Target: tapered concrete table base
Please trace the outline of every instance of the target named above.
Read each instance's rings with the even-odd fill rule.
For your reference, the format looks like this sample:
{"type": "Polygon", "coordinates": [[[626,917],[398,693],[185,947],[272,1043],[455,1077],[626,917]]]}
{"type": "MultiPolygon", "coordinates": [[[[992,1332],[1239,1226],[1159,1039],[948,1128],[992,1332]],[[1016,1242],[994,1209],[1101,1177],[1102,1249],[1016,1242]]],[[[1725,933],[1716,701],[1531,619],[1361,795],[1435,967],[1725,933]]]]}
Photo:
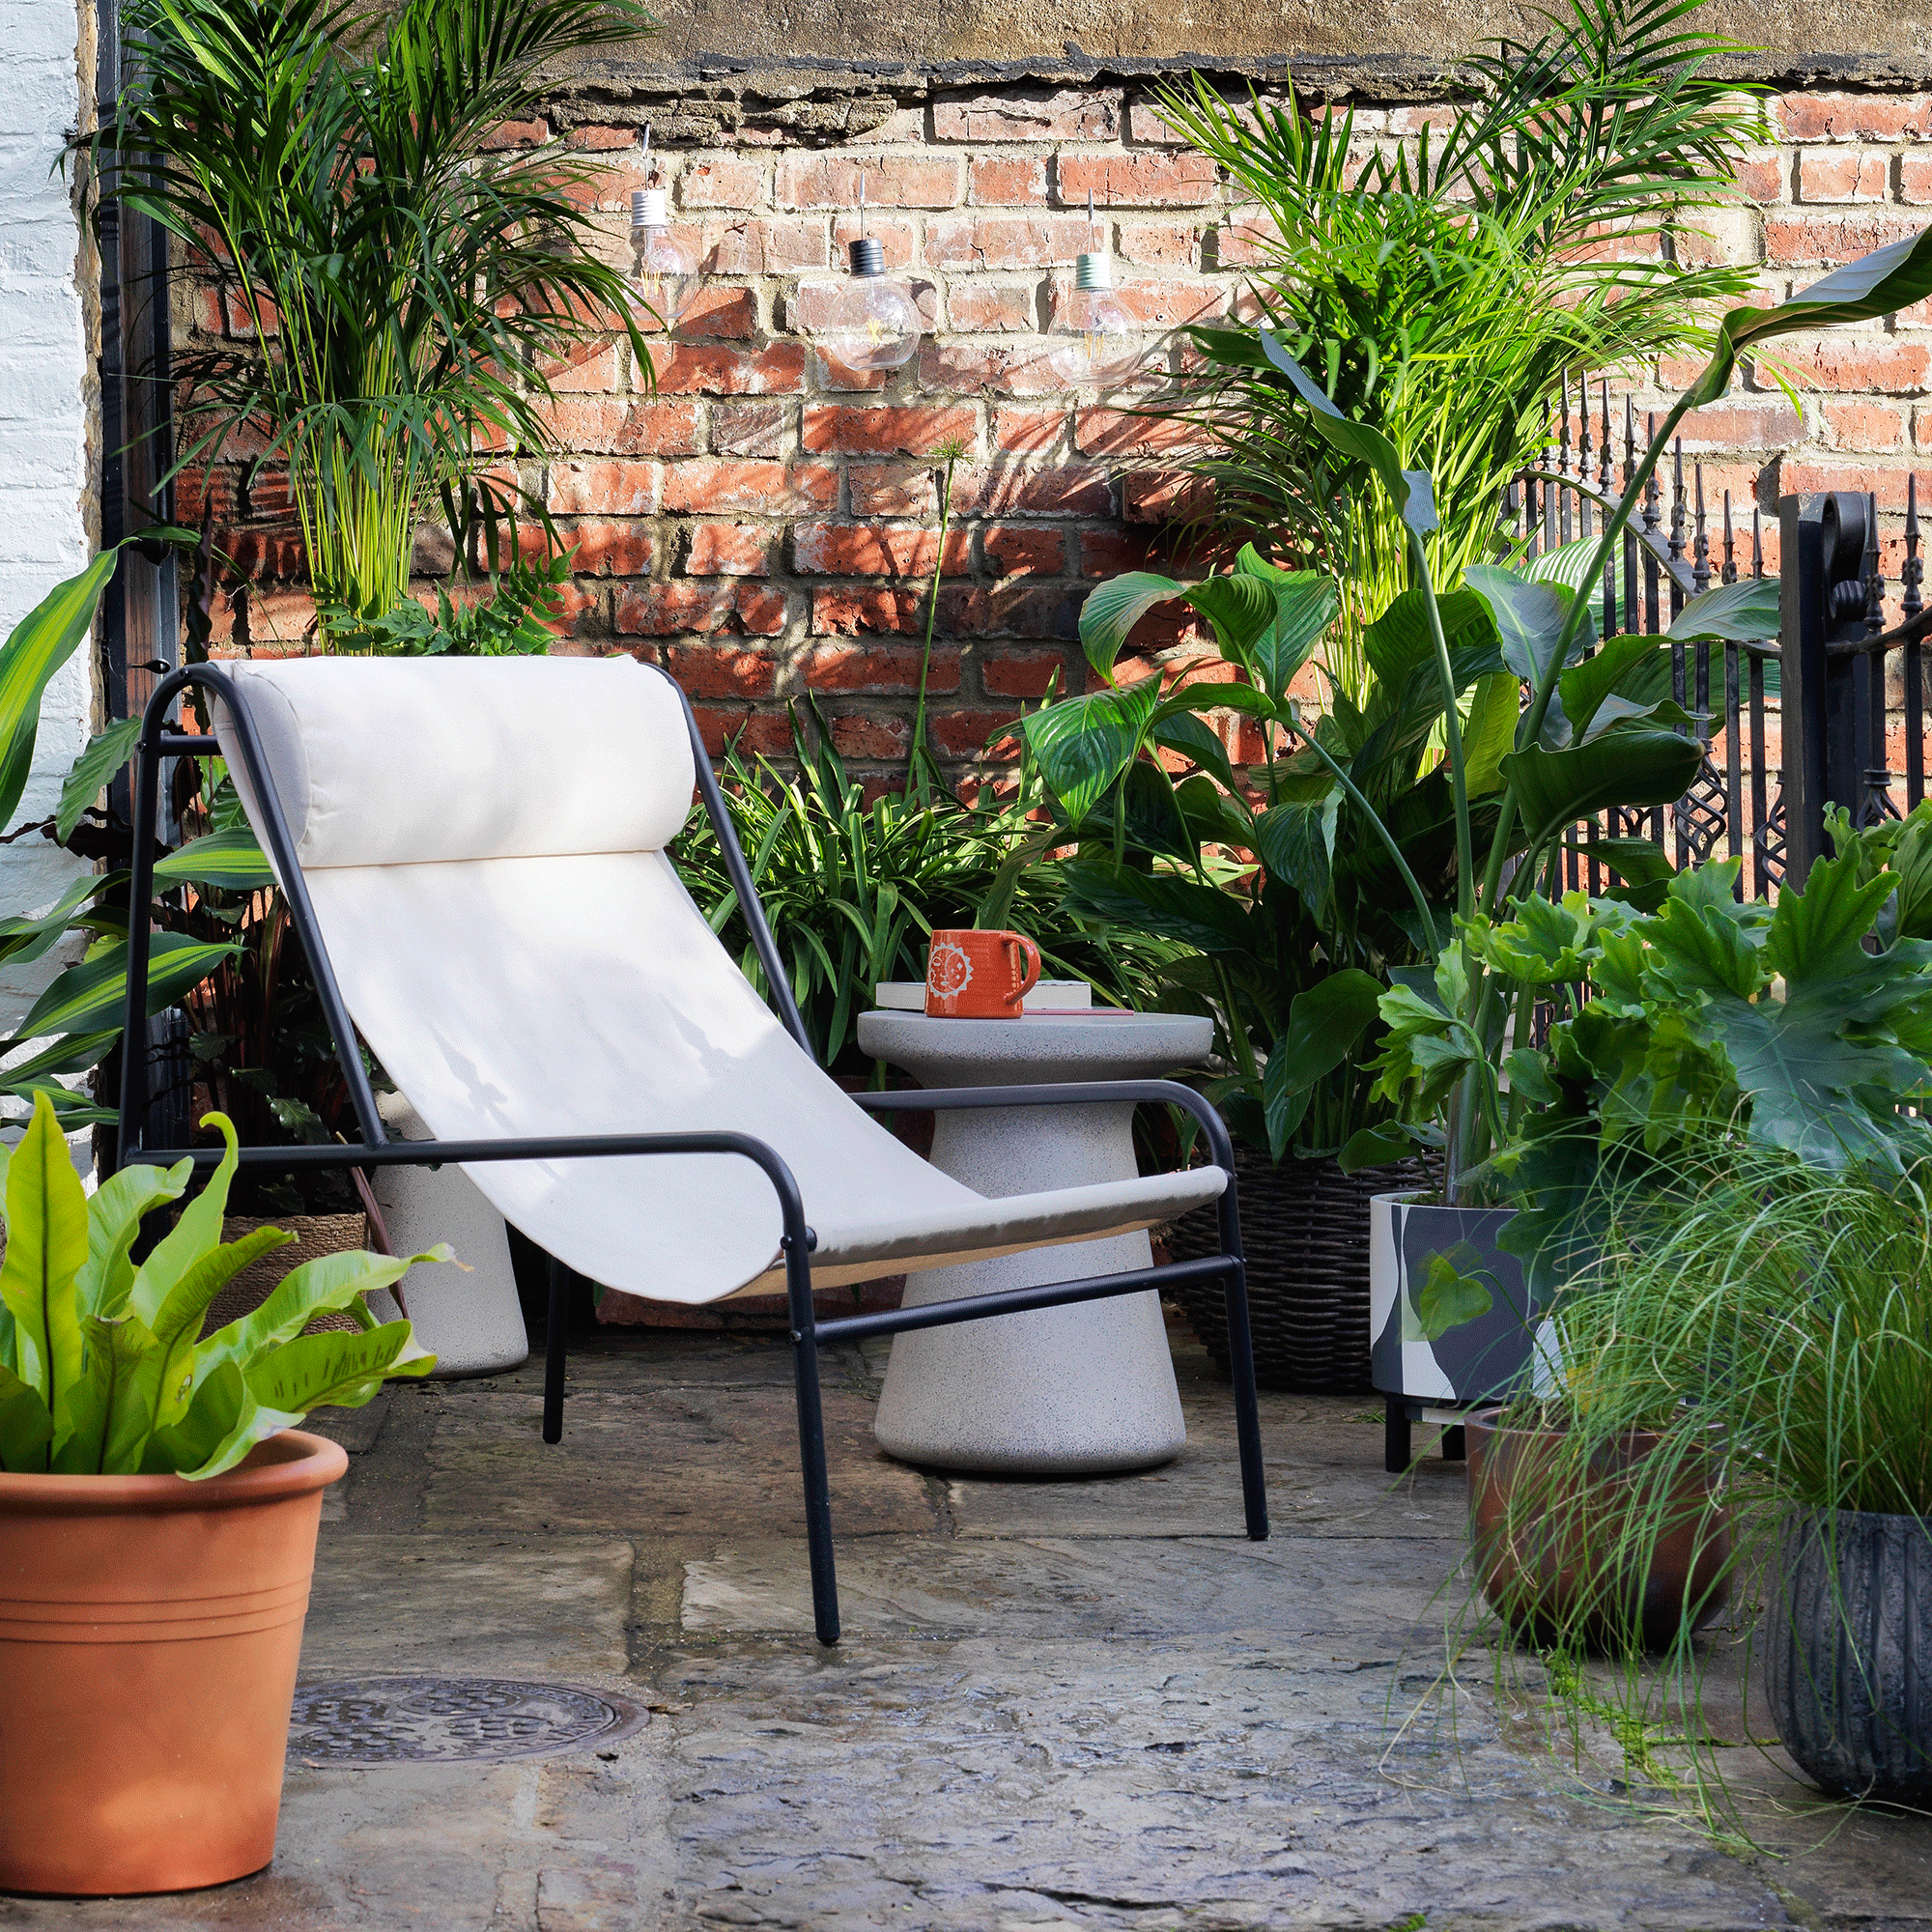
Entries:
{"type": "MultiPolygon", "coordinates": [[[[1012,1474],[1093,1474],[1144,1468],[1170,1460],[1185,1442],[1185,1432],[1157,1293],[1132,1296],[895,1336],[874,1425],[877,1441],[892,1456],[927,1466],[1012,1474]]],[[[858,1021],[860,1046],[935,1088],[1148,1078],[1200,1063],[1211,1044],[1211,1023],[1204,1018],[1094,1011],[1062,1016],[1032,1013],[1014,1020],[929,1019],[919,1013],[874,1010],[858,1021]]],[[[1130,1105],[978,1109],[938,1115],[931,1159],[936,1166],[983,1195],[997,1197],[1135,1177],[1130,1105]]],[[[1150,1237],[1137,1234],[907,1276],[905,1306],[1150,1266],[1150,1237]]]]}

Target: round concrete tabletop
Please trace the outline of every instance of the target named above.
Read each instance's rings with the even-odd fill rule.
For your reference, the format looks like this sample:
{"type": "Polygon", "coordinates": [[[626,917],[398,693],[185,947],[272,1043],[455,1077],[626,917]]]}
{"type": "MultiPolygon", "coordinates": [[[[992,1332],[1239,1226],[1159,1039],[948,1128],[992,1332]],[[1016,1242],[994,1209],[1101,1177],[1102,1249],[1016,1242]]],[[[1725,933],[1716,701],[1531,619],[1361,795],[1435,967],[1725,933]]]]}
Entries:
{"type": "Polygon", "coordinates": [[[1212,1043],[1212,1022],[1207,1017],[1097,1009],[1065,1013],[1031,1013],[1010,1019],[946,1018],[897,1010],[872,1010],[859,1016],[857,1036],[862,1051],[906,1069],[927,1085],[965,1086],[1143,1078],[1204,1063],[1212,1043]]]}

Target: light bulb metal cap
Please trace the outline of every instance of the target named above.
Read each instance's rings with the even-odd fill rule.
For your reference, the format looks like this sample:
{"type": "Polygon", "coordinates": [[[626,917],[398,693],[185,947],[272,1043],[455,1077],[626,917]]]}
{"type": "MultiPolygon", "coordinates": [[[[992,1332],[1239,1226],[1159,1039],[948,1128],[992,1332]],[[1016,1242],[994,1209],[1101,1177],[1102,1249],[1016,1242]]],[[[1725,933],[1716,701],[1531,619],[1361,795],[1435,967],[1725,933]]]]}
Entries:
{"type": "Polygon", "coordinates": [[[1076,289],[1083,291],[1110,290],[1114,287],[1112,256],[1105,252],[1082,252],[1077,256],[1076,274],[1076,289]]]}
{"type": "Polygon", "coordinates": [[[662,187],[633,190],[631,221],[632,227],[668,226],[668,191],[662,187]]]}
{"type": "Polygon", "coordinates": [[[854,276],[870,278],[884,276],[886,270],[881,242],[875,238],[867,237],[853,241],[849,245],[850,270],[854,276]]]}

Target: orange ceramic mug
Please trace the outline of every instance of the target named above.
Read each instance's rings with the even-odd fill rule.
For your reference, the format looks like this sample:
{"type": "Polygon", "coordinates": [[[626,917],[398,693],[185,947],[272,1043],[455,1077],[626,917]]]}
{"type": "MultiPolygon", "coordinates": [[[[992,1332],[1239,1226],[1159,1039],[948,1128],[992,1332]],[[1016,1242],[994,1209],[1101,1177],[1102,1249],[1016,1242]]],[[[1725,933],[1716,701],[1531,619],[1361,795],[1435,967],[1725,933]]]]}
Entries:
{"type": "Polygon", "coordinates": [[[1038,949],[1032,940],[1009,930],[943,929],[932,931],[923,1009],[928,1016],[1009,1018],[1020,1015],[1024,996],[1038,980],[1041,963],[1038,949]]]}

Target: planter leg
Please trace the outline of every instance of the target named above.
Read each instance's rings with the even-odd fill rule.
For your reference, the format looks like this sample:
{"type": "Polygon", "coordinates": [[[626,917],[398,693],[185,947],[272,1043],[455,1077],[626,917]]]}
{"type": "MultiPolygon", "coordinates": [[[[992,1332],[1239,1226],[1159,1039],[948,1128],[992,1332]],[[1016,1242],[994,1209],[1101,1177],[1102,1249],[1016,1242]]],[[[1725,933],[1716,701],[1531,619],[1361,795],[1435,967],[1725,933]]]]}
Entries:
{"type": "Polygon", "coordinates": [[[1466,1461],[1465,1434],[1463,1427],[1457,1426],[1444,1429],[1441,1435],[1441,1455],[1444,1461],[1466,1461]]]}
{"type": "Polygon", "coordinates": [[[1411,1459],[1410,1425],[1406,1403],[1397,1397],[1386,1400],[1385,1418],[1385,1470],[1391,1474],[1402,1474],[1407,1471],[1411,1459]]]}
{"type": "Polygon", "coordinates": [[[568,1274],[562,1264],[553,1257],[549,1259],[549,1309],[547,1324],[542,1439],[552,1445],[561,1438],[567,1341],[568,1300],[568,1274]]]}

